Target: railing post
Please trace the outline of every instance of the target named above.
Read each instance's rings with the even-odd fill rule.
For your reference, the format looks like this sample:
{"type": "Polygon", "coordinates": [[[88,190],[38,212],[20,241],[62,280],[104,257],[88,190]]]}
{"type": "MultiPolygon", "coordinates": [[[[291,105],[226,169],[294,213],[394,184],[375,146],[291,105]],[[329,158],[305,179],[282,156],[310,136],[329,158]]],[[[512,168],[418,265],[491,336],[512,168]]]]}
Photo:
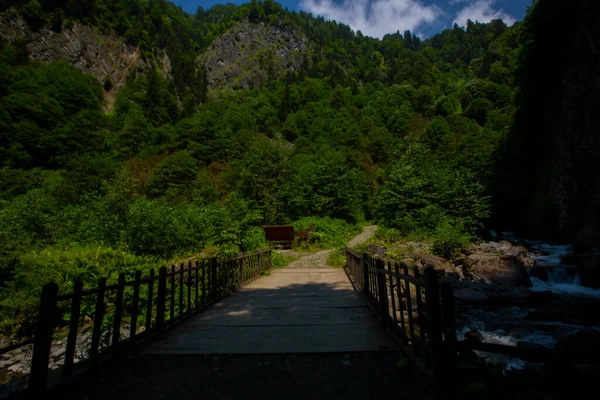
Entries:
{"type": "Polygon", "coordinates": [[[191,313],[192,309],[193,309],[192,304],[192,269],[193,265],[191,261],[188,262],[187,287],[187,306],[186,311],[188,314],[191,313]]]}
{"type": "Polygon", "coordinates": [[[239,262],[239,271],[240,279],[239,277],[240,286],[242,286],[244,285],[246,281],[245,276],[244,259],[242,258],[240,258],[238,262],[239,262]]]}
{"type": "Polygon", "coordinates": [[[381,324],[385,329],[388,325],[389,315],[389,308],[387,294],[387,287],[385,279],[385,274],[383,271],[385,268],[385,264],[383,260],[378,259],[376,262],[376,267],[379,301],[381,317],[381,324]]]}
{"type": "MultiPolygon", "coordinates": [[[[418,346],[416,342],[416,337],[414,324],[413,311],[412,299],[410,287],[410,282],[406,279],[404,280],[405,286],[405,292],[406,306],[409,328],[410,339],[411,345],[417,354],[421,354],[421,346],[418,346]]],[[[401,266],[403,274],[408,277],[409,275],[409,271],[407,265],[402,261],[401,266]]],[[[415,292],[417,297],[421,295],[416,292],[416,284],[415,286],[415,292]]]]}
{"type": "Polygon", "coordinates": [[[453,288],[450,284],[442,284],[441,290],[442,302],[442,314],[443,322],[445,359],[446,363],[445,368],[444,368],[447,372],[445,380],[445,388],[448,398],[451,398],[455,394],[456,384],[457,352],[457,345],[456,326],[454,312],[454,297],[453,288]]]}
{"type": "Polygon", "coordinates": [[[361,260],[362,265],[363,269],[363,294],[368,300],[369,296],[369,284],[368,255],[365,253],[363,253],[361,260]]]}
{"type": "Polygon", "coordinates": [[[198,260],[196,260],[195,265],[195,303],[194,310],[198,309],[199,307],[200,302],[199,297],[200,284],[199,275],[200,264],[198,260]]]}
{"type": "Polygon", "coordinates": [[[139,301],[141,278],[141,271],[137,270],[134,277],[133,295],[132,302],[131,320],[130,327],[130,346],[133,348],[135,341],[137,330],[137,323],[139,311],[139,301]]]}
{"type": "Polygon", "coordinates": [[[212,301],[216,301],[218,297],[217,294],[217,264],[218,262],[216,257],[211,258],[211,278],[210,297],[212,301]]]}
{"type": "Polygon", "coordinates": [[[83,283],[80,281],[75,281],[73,289],[73,296],[71,306],[71,312],[69,326],[69,331],[67,340],[67,344],[65,352],[62,380],[66,381],[71,378],[76,348],[76,342],[78,334],[81,306],[81,301],[82,297],[81,293],[83,290],[83,283]]]}
{"type": "MultiPolygon", "coordinates": [[[[421,292],[422,286],[416,283],[415,287],[417,312],[419,325],[419,339],[418,344],[421,348],[424,345],[425,339],[424,335],[426,330],[425,325],[425,317],[423,311],[422,296],[421,292]]],[[[413,268],[413,274],[415,278],[419,281],[421,277],[418,267],[415,265],[413,268]]]]}
{"type": "Polygon", "coordinates": [[[164,266],[159,269],[158,283],[157,302],[157,306],[156,325],[158,330],[161,331],[164,329],[165,316],[166,308],[166,292],[167,272],[167,268],[164,266]]]}
{"type": "Polygon", "coordinates": [[[178,318],[181,319],[184,313],[184,272],[185,264],[181,263],[179,267],[179,309],[178,318]]]}
{"type": "Polygon", "coordinates": [[[260,276],[262,272],[261,254],[262,253],[258,252],[257,253],[258,275],[260,276]]]}
{"type": "Polygon", "coordinates": [[[440,284],[436,273],[433,267],[427,267],[424,272],[426,301],[427,311],[429,322],[429,337],[431,352],[431,360],[436,397],[440,399],[445,397],[445,387],[443,378],[444,370],[444,357],[442,333],[441,308],[440,303],[440,284]]]}
{"type": "Polygon", "coordinates": [[[148,335],[152,327],[153,302],[153,298],[154,280],[155,280],[154,275],[154,268],[149,271],[148,285],[147,302],[146,312],[145,329],[145,334],[148,335]]]}
{"type": "Polygon", "coordinates": [[[171,264],[170,271],[170,280],[169,303],[169,323],[174,324],[175,314],[176,289],[175,276],[175,266],[171,264]]]}
{"type": "Polygon", "coordinates": [[[35,334],[31,368],[28,387],[31,392],[38,393],[46,390],[46,383],[48,375],[48,367],[51,349],[54,324],[56,321],[56,314],[58,291],[59,289],[57,283],[47,283],[42,289],[38,319],[35,334]]]}
{"type": "Polygon", "coordinates": [[[112,347],[113,351],[116,351],[120,340],[120,331],[122,318],[123,306],[123,302],[125,279],[125,274],[121,273],[118,278],[117,298],[115,305],[115,312],[113,322],[112,347]]]}
{"type": "Polygon", "coordinates": [[[97,362],[99,354],[99,347],[102,334],[102,327],[104,316],[105,300],[106,286],[107,278],[100,278],[98,285],[98,289],[96,302],[96,306],[94,316],[94,323],[92,332],[92,336],[90,350],[90,358],[94,364],[97,362]]]}
{"type": "Polygon", "coordinates": [[[208,283],[207,276],[207,264],[205,260],[203,260],[201,264],[202,264],[202,306],[204,307],[209,300],[208,299],[208,292],[207,287],[208,283]]]}

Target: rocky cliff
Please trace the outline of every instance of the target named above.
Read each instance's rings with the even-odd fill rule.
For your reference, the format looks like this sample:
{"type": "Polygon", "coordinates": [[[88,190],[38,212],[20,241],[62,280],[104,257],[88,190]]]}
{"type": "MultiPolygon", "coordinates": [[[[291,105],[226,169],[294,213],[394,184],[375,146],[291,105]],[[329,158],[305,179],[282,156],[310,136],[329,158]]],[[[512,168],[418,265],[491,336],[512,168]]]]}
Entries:
{"type": "Polygon", "coordinates": [[[525,22],[523,31],[525,46],[522,55],[521,89],[514,130],[505,152],[497,198],[498,213],[508,229],[515,228],[530,235],[574,243],[574,249],[583,263],[582,280],[589,286],[600,286],[600,3],[577,0],[567,3],[557,0],[549,0],[537,3],[525,22]]]}
{"type": "MultiPolygon", "coordinates": [[[[105,108],[106,112],[111,108],[118,89],[124,84],[127,77],[131,72],[143,72],[147,64],[140,56],[139,47],[128,44],[121,38],[113,34],[106,34],[99,32],[96,28],[76,22],[71,26],[63,28],[61,32],[55,32],[45,25],[34,32],[23,18],[13,11],[10,10],[0,15],[0,39],[10,43],[21,41],[25,42],[31,60],[42,62],[49,62],[57,60],[63,60],[71,63],[83,72],[93,75],[101,82],[110,81],[110,90],[105,92],[106,103],[105,108]]],[[[168,56],[163,52],[158,60],[164,76],[170,76],[170,64],[168,56]]]]}
{"type": "Polygon", "coordinates": [[[262,83],[267,81],[271,75],[281,74],[288,70],[295,71],[309,63],[311,51],[308,40],[300,31],[285,27],[277,26],[266,26],[262,23],[254,24],[245,20],[215,40],[207,50],[197,58],[197,66],[206,68],[208,80],[208,86],[211,91],[226,88],[238,88],[247,89],[260,87],[262,83]]]}

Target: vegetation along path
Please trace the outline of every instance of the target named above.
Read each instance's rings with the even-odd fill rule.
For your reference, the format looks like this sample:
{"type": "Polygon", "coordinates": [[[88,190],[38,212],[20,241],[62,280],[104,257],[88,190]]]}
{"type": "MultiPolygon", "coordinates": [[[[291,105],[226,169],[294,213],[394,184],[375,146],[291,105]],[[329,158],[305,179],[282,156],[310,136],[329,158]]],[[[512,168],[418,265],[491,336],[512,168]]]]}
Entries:
{"type": "MultiPolygon", "coordinates": [[[[413,366],[406,364],[394,344],[386,337],[361,296],[354,291],[344,271],[327,267],[319,252],[302,260],[319,260],[314,268],[286,268],[272,271],[269,276],[259,278],[233,295],[222,300],[204,312],[178,326],[145,348],[140,356],[104,367],[91,382],[81,381],[72,392],[77,399],[142,398],[147,399],[208,397],[215,399],[259,396],[264,399],[303,399],[309,397],[336,399],[362,398],[367,399],[392,398],[417,399],[431,393],[430,381],[413,366]]],[[[364,242],[377,228],[370,226],[349,243],[353,245],[364,242]]]]}
{"type": "MultiPolygon", "coordinates": [[[[304,256],[292,262],[285,267],[287,269],[330,268],[327,264],[327,259],[334,250],[330,249],[328,250],[324,250],[304,256]]],[[[349,241],[348,246],[352,247],[365,242],[372,237],[377,229],[377,225],[369,225],[363,229],[363,232],[349,241]]],[[[281,253],[286,255],[286,249],[281,253]]]]}
{"type": "MultiPolygon", "coordinates": [[[[322,263],[310,268],[286,268],[272,271],[270,275],[255,280],[233,295],[223,299],[213,306],[168,332],[145,350],[145,354],[223,354],[302,353],[319,353],[386,350],[394,349],[395,345],[381,332],[379,324],[359,293],[355,292],[344,270],[330,268],[325,265],[326,256],[322,263]]],[[[373,229],[369,227],[360,237],[366,238],[373,229]]]]}

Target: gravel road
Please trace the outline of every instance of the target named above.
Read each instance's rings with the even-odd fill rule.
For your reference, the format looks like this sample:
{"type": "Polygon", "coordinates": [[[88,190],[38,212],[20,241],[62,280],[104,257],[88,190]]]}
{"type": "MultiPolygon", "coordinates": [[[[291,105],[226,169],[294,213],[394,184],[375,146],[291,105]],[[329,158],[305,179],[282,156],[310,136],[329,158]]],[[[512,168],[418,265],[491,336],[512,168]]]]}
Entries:
{"type": "MultiPolygon", "coordinates": [[[[288,264],[285,268],[294,269],[321,268],[330,268],[327,264],[327,257],[335,250],[329,249],[310,254],[302,257],[288,264]]],[[[349,241],[348,246],[353,247],[366,241],[374,234],[377,229],[377,225],[371,225],[364,228],[362,233],[358,235],[349,241]]],[[[282,253],[286,254],[284,250],[282,253]]]]}

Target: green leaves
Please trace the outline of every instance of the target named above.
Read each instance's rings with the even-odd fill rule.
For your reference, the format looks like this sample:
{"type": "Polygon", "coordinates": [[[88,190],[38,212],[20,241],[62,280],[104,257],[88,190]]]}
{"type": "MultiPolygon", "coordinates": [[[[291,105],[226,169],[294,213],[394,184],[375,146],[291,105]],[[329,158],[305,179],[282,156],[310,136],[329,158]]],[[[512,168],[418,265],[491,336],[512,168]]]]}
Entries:
{"type": "Polygon", "coordinates": [[[198,171],[197,161],[191,156],[189,152],[181,151],[170,155],[163,160],[153,172],[147,183],[147,186],[150,194],[155,197],[160,197],[165,195],[168,191],[172,191],[171,195],[182,195],[184,190],[189,187],[191,183],[195,181],[198,171]]]}
{"type": "MultiPolygon", "coordinates": [[[[488,207],[488,200],[483,194],[483,187],[477,182],[472,173],[465,170],[453,170],[431,158],[431,154],[422,144],[412,141],[405,141],[398,152],[396,161],[392,166],[376,199],[376,211],[382,225],[400,230],[405,234],[420,232],[429,235],[453,236],[449,231],[451,225],[459,231],[472,232],[483,223],[489,214],[488,207]]],[[[462,243],[463,239],[456,239],[462,243]]],[[[446,245],[440,245],[442,249],[446,245]]]]}

